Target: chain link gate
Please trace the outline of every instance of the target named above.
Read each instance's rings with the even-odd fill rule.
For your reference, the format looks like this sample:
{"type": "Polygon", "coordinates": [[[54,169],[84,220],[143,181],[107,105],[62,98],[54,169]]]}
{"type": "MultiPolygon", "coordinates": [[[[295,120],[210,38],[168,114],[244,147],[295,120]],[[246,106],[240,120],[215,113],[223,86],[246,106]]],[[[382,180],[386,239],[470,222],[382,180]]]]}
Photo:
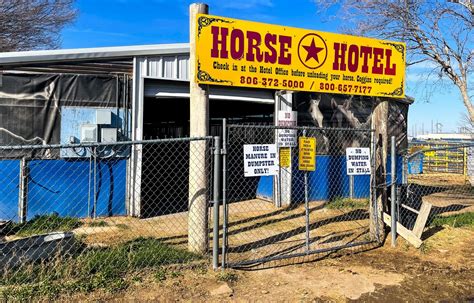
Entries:
{"type": "Polygon", "coordinates": [[[379,231],[371,232],[371,221],[376,220],[370,211],[377,201],[370,202],[374,182],[370,175],[360,175],[349,177],[346,172],[346,162],[345,151],[347,147],[369,147],[371,151],[371,170],[373,174],[375,163],[371,146],[372,130],[366,130],[304,127],[285,127],[245,125],[224,125],[223,140],[224,159],[223,164],[224,177],[223,192],[223,201],[224,209],[222,263],[224,267],[236,267],[276,260],[332,251],[357,246],[370,244],[379,239],[379,231]],[[276,144],[278,132],[283,130],[288,130],[295,133],[298,138],[303,136],[316,138],[316,170],[306,174],[298,169],[298,147],[291,147],[289,167],[279,167],[276,176],[244,177],[244,144],[276,144]]]}

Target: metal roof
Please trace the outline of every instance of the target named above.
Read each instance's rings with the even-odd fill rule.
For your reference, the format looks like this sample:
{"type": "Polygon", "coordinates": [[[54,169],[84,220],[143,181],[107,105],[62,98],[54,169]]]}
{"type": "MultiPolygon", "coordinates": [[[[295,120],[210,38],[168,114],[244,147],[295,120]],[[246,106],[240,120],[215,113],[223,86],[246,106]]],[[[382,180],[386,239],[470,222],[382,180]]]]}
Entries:
{"type": "Polygon", "coordinates": [[[70,49],[48,50],[13,52],[0,53],[0,66],[23,64],[55,62],[64,61],[87,60],[91,60],[115,58],[127,58],[138,56],[151,56],[173,54],[189,54],[189,43],[176,43],[174,44],[166,44],[144,45],[129,46],[109,47],[90,48],[70,49]]]}

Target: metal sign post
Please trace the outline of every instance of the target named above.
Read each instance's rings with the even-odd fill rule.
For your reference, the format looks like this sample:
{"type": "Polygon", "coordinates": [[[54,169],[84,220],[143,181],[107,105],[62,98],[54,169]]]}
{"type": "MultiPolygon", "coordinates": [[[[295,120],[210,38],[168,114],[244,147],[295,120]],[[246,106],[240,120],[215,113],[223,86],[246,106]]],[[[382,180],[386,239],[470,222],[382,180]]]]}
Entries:
{"type": "Polygon", "coordinates": [[[310,249],[310,245],[309,241],[310,237],[309,218],[309,210],[308,191],[308,173],[306,170],[304,173],[304,181],[305,201],[305,228],[306,228],[305,232],[306,246],[306,250],[309,251],[310,249]]]}
{"type": "Polygon", "coordinates": [[[309,251],[310,249],[310,220],[308,189],[308,171],[314,171],[316,165],[315,161],[316,153],[316,139],[306,137],[306,130],[303,130],[303,137],[299,137],[299,170],[304,171],[304,181],[305,203],[305,228],[306,250],[309,251]]]}
{"type": "Polygon", "coordinates": [[[396,207],[396,170],[396,159],[395,136],[392,136],[391,139],[391,243],[392,247],[396,247],[396,239],[397,231],[396,224],[397,226],[396,207]]]}
{"type": "Polygon", "coordinates": [[[353,199],[354,197],[354,175],[349,175],[349,193],[350,199],[353,199]]]}

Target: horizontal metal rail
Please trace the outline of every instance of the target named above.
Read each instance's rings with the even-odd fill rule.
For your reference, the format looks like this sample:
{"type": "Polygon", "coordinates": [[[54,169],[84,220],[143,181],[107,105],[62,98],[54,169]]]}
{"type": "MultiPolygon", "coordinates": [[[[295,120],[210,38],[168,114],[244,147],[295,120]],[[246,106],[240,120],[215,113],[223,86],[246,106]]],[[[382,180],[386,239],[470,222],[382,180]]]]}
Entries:
{"type": "Polygon", "coordinates": [[[372,132],[375,130],[371,129],[365,129],[343,128],[329,128],[331,127],[322,128],[311,126],[284,126],[262,125],[257,125],[237,124],[229,124],[231,125],[227,125],[227,127],[232,128],[242,128],[265,129],[287,129],[302,130],[325,131],[339,131],[362,132],[372,132]]]}
{"type": "Polygon", "coordinates": [[[58,144],[36,145],[12,145],[10,146],[6,145],[0,146],[0,150],[11,150],[34,149],[40,149],[63,148],[70,148],[93,147],[110,146],[127,145],[150,144],[176,142],[182,142],[199,141],[210,140],[214,138],[211,136],[206,136],[204,137],[180,138],[159,139],[147,140],[128,141],[106,142],[87,143],[69,144],[58,144]]]}

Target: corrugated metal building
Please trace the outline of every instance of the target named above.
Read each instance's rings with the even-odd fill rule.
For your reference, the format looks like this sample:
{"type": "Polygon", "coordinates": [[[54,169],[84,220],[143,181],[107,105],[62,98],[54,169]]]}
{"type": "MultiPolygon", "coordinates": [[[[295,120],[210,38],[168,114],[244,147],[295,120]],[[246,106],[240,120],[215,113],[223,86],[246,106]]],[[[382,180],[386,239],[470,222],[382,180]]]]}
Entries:
{"type": "MultiPolygon", "coordinates": [[[[189,44],[165,44],[136,46],[0,53],[0,145],[49,144],[80,143],[81,125],[95,124],[98,112],[110,112],[112,116],[112,126],[117,129],[117,140],[138,140],[189,136],[189,44]]],[[[157,198],[154,189],[138,184],[139,190],[131,190],[125,176],[135,179],[135,186],[140,182],[142,173],[146,175],[147,161],[157,156],[147,152],[147,158],[139,157],[139,161],[116,161],[111,168],[103,168],[103,180],[95,212],[99,216],[121,215],[150,216],[164,213],[166,209],[180,209],[176,207],[150,205],[146,207],[143,197],[152,202],[157,198]]],[[[274,100],[274,91],[215,87],[210,87],[211,134],[219,134],[222,117],[231,121],[269,123],[273,122],[274,100]]],[[[54,192],[66,192],[66,186],[75,180],[63,173],[60,177],[64,182],[54,184],[55,190],[36,195],[32,191],[38,190],[32,185],[29,189],[32,198],[28,201],[28,218],[48,212],[85,217],[90,215],[83,200],[70,204],[54,192]],[[37,202],[34,197],[42,197],[37,202]]],[[[17,182],[19,172],[6,168],[19,167],[19,159],[3,159],[0,163],[0,171],[8,173],[15,182],[7,182],[0,198],[0,217],[8,219],[17,218],[18,186],[17,182]]],[[[45,162],[51,167],[34,166],[29,177],[46,180],[47,176],[39,175],[60,167],[64,170],[81,162],[66,161],[71,157],[80,157],[62,150],[60,155],[51,156],[56,160],[45,162]]],[[[85,186],[77,186],[73,196],[87,198],[89,189],[85,186]]],[[[88,165],[86,160],[81,165],[88,165]]]]}
{"type": "MultiPolygon", "coordinates": [[[[101,112],[110,113],[112,127],[116,129],[117,140],[138,140],[189,136],[189,44],[164,44],[156,45],[0,53],[0,145],[23,144],[64,144],[80,142],[82,125],[95,124],[101,112]]],[[[230,123],[245,123],[274,124],[274,112],[281,110],[298,110],[298,124],[322,127],[352,127],[357,124],[368,129],[375,102],[373,98],[357,96],[348,102],[344,97],[301,93],[294,94],[269,90],[211,86],[209,90],[210,108],[210,135],[220,135],[222,118],[227,118],[230,123]],[[358,121],[350,121],[342,115],[341,108],[358,121]]],[[[122,160],[118,160],[110,167],[103,167],[101,171],[104,178],[98,200],[96,212],[98,216],[127,215],[146,217],[163,214],[169,205],[156,206],[156,191],[141,182],[142,176],[153,172],[146,171],[148,161],[161,155],[149,153],[143,159],[132,153],[122,160]]],[[[42,201],[29,200],[28,218],[46,211],[81,217],[89,216],[88,209],[81,206],[87,201],[80,200],[70,204],[53,191],[42,194],[42,201]]],[[[406,118],[411,100],[405,99],[390,103],[389,132],[397,135],[399,143],[406,145],[406,118]]],[[[0,217],[15,218],[18,198],[18,184],[13,182],[4,186],[0,199],[0,217]]],[[[57,163],[50,161],[48,169],[37,167],[31,172],[32,176],[53,169],[55,165],[80,165],[76,162],[68,162],[67,158],[79,156],[70,153],[53,155],[57,163]]],[[[87,197],[89,188],[75,188],[74,197],[87,197]]],[[[63,184],[55,184],[57,191],[66,191],[65,184],[72,182],[64,173],[63,184]]],[[[11,180],[18,179],[18,172],[4,169],[3,173],[12,175],[11,180]]],[[[20,161],[17,159],[1,159],[0,172],[8,161],[20,161]]],[[[367,183],[367,196],[369,177],[364,175],[363,184],[367,183]]],[[[262,178],[261,182],[272,182],[270,178],[262,178]]],[[[187,201],[186,196],[182,201],[185,210],[187,201]]],[[[180,159],[167,158],[178,163],[180,159]]],[[[316,183],[315,188],[325,185],[316,183]]],[[[81,165],[89,165],[87,160],[81,165]]]]}

